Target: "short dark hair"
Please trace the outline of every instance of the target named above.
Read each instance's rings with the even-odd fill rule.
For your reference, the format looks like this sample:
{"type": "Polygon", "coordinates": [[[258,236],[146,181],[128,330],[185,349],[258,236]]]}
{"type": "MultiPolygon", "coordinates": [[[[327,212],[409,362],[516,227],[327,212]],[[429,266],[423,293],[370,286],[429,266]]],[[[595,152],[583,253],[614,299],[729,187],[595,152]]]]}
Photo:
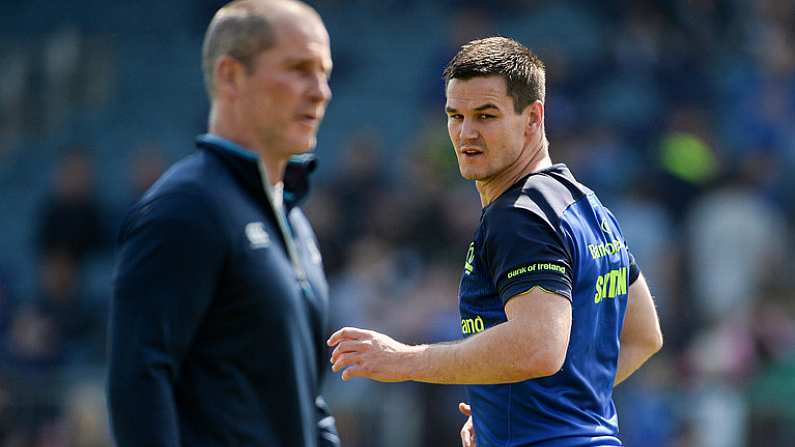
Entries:
{"type": "Polygon", "coordinates": [[[513,99],[515,111],[519,114],[530,104],[537,100],[544,102],[545,98],[545,68],[543,62],[532,52],[528,48],[512,39],[501,37],[490,37],[485,39],[475,40],[463,45],[459,51],[448,64],[443,73],[445,85],[452,79],[467,80],[476,77],[482,77],[496,75],[505,79],[508,93],[513,99]]]}

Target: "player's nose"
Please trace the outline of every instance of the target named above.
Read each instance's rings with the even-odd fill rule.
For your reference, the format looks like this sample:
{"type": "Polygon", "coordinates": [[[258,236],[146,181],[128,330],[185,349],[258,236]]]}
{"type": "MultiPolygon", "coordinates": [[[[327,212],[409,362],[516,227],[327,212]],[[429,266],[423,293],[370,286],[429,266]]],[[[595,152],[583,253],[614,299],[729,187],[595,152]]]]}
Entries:
{"type": "Polygon", "coordinates": [[[332,93],[326,75],[319,75],[314,77],[309,89],[308,94],[312,101],[319,103],[328,103],[332,97],[332,93]]]}
{"type": "Polygon", "coordinates": [[[478,140],[479,133],[473,121],[465,118],[462,123],[459,129],[459,137],[462,142],[478,140]]]}

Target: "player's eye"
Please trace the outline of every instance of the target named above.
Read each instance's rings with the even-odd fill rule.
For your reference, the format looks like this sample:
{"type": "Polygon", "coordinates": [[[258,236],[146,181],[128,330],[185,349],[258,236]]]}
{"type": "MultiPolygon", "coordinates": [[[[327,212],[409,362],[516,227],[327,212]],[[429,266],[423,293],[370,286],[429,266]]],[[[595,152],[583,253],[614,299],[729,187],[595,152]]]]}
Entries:
{"type": "Polygon", "coordinates": [[[478,119],[482,120],[486,120],[491,119],[496,117],[493,115],[483,113],[478,115],[478,119]]]}
{"type": "Polygon", "coordinates": [[[448,118],[455,121],[459,121],[463,119],[463,115],[459,114],[452,114],[448,115],[448,118]]]}
{"type": "Polygon", "coordinates": [[[302,75],[314,75],[314,68],[311,64],[307,63],[297,63],[290,66],[290,70],[302,75]]]}

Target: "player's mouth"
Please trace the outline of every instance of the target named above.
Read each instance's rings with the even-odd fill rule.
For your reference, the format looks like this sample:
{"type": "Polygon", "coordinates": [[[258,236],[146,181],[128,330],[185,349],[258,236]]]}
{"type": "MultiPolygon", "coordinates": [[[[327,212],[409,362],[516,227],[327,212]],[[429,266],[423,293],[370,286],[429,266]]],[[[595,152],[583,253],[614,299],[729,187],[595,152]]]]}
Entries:
{"type": "Polygon", "coordinates": [[[483,154],[483,151],[475,147],[469,146],[465,146],[460,149],[460,153],[466,157],[467,158],[474,158],[479,156],[483,154]]]}
{"type": "Polygon", "coordinates": [[[321,119],[319,115],[311,114],[298,114],[297,121],[302,124],[313,127],[317,127],[319,124],[321,119]]]}

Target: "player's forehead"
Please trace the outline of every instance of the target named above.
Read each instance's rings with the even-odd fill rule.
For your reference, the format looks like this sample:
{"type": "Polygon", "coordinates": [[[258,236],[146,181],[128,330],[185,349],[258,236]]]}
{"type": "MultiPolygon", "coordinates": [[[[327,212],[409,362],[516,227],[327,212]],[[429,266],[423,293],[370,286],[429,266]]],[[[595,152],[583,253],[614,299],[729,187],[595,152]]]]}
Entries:
{"type": "Polygon", "coordinates": [[[301,61],[316,62],[322,65],[330,71],[331,67],[331,56],[329,35],[322,21],[314,14],[300,10],[278,15],[272,19],[275,37],[275,45],[271,48],[264,51],[266,57],[283,60],[287,59],[301,61]]]}
{"type": "Polygon", "coordinates": [[[507,92],[507,84],[504,78],[500,76],[495,75],[493,76],[480,76],[468,79],[460,79],[454,78],[449,80],[446,87],[446,98],[447,102],[446,107],[455,109],[461,111],[477,108],[486,103],[494,104],[501,108],[512,106],[512,99],[507,92]]]}
{"type": "Polygon", "coordinates": [[[288,43],[293,40],[298,39],[304,41],[316,43],[329,46],[329,35],[320,17],[309,11],[297,10],[295,11],[288,11],[275,15],[272,20],[274,29],[277,36],[285,36],[285,39],[281,39],[284,43],[288,43]]]}

